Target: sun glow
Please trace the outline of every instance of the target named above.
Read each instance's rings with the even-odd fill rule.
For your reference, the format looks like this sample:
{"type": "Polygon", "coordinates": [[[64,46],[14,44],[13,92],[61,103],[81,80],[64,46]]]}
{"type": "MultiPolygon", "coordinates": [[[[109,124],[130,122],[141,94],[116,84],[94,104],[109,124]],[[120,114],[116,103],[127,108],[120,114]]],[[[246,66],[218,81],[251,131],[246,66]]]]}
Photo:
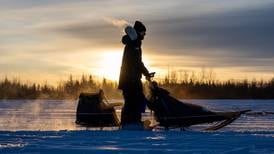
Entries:
{"type": "Polygon", "coordinates": [[[120,69],[122,60],[122,56],[123,52],[121,51],[109,51],[107,52],[103,52],[100,57],[101,57],[100,60],[99,65],[100,69],[98,73],[101,77],[104,77],[111,80],[116,80],[116,82],[119,78],[120,69]]]}
{"type": "MultiPolygon", "coordinates": [[[[99,54],[98,61],[97,66],[98,64],[98,69],[93,69],[95,74],[101,77],[103,77],[112,80],[118,81],[120,73],[120,70],[122,62],[123,51],[119,50],[111,50],[107,51],[103,51],[99,54]]],[[[149,69],[150,61],[151,60],[147,59],[147,56],[143,56],[143,61],[146,67],[149,69]]],[[[152,69],[155,71],[155,68],[152,69]]]]}

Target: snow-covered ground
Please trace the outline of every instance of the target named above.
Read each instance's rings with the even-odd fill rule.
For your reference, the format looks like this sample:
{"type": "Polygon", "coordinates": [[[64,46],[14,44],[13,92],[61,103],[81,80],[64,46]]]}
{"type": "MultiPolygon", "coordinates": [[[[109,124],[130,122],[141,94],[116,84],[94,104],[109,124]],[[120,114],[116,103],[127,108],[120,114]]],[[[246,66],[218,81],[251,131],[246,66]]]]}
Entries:
{"type": "MultiPolygon", "coordinates": [[[[0,153],[60,153],[60,151],[67,153],[162,153],[274,153],[274,114],[252,115],[245,115],[240,118],[230,125],[217,132],[209,132],[197,131],[206,126],[195,126],[186,131],[173,130],[169,131],[160,130],[150,131],[123,131],[115,129],[101,131],[88,129],[84,127],[77,126],[74,122],[75,118],[76,101],[50,100],[0,100],[0,153]]],[[[223,111],[228,111],[246,109],[251,109],[255,112],[274,112],[274,100],[186,100],[189,102],[202,105],[212,110],[223,111]]],[[[145,118],[150,118],[147,113],[145,118]]]]}
{"type": "Polygon", "coordinates": [[[193,132],[185,131],[187,132],[171,131],[166,132],[160,131],[161,132],[137,131],[49,131],[51,132],[43,131],[27,131],[23,132],[1,132],[0,135],[0,153],[60,153],[60,151],[67,153],[119,153],[188,153],[256,153],[260,154],[267,153],[274,153],[274,138],[273,133],[265,133],[255,132],[257,133],[244,132],[240,133],[236,132],[215,132],[211,133],[205,132],[193,132]]]}

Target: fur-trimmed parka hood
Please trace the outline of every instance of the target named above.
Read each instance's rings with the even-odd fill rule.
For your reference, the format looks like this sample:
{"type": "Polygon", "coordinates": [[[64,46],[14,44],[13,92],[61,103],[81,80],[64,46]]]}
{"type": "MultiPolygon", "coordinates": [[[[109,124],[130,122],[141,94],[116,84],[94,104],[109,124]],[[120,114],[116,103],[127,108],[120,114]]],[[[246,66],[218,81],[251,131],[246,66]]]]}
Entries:
{"type": "Polygon", "coordinates": [[[125,33],[127,34],[123,36],[122,41],[123,44],[127,44],[133,41],[137,40],[138,36],[136,31],[132,26],[127,26],[125,29],[125,33]]]}

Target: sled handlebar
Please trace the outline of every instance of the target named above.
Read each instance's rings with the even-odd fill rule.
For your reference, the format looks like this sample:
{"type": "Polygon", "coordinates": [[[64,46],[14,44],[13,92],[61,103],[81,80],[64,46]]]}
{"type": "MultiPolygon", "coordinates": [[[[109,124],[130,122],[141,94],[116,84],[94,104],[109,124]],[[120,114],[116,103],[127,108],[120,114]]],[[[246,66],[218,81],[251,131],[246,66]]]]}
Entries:
{"type": "Polygon", "coordinates": [[[148,74],[151,76],[149,77],[154,77],[156,72],[152,72],[148,74]]]}
{"type": "Polygon", "coordinates": [[[153,72],[149,73],[150,80],[151,79],[155,76],[155,74],[156,72],[153,72]]]}
{"type": "Polygon", "coordinates": [[[158,88],[158,86],[157,82],[152,79],[155,77],[155,73],[157,72],[152,72],[150,73],[149,74],[149,78],[148,76],[147,80],[149,84],[150,89],[155,89],[157,86],[158,88]]]}
{"type": "Polygon", "coordinates": [[[145,78],[150,82],[151,82],[152,78],[155,76],[155,72],[153,72],[149,73],[149,76],[145,78]]]}

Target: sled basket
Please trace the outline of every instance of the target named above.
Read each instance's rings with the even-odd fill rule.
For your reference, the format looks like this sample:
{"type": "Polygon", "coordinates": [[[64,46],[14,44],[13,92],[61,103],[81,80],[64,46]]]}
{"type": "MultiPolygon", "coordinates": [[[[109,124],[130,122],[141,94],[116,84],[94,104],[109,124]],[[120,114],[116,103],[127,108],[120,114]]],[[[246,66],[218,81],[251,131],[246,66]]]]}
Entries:
{"type": "Polygon", "coordinates": [[[76,123],[81,125],[85,125],[93,127],[106,127],[110,126],[110,127],[119,125],[118,118],[117,118],[115,110],[113,106],[109,106],[108,104],[104,102],[103,98],[103,91],[101,91],[97,93],[82,93],[80,94],[77,108],[76,119],[76,123]]]}

